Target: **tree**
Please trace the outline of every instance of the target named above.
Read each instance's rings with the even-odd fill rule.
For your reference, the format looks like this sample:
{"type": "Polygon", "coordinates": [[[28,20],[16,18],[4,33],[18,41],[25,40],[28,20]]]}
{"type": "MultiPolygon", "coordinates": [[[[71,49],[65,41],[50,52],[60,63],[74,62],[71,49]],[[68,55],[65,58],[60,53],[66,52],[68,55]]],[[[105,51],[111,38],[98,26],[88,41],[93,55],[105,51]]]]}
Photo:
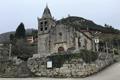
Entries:
{"type": "Polygon", "coordinates": [[[14,35],[12,34],[10,34],[10,41],[13,41],[14,39],[14,35]]]}
{"type": "Polygon", "coordinates": [[[26,34],[25,28],[23,23],[20,23],[20,24],[16,30],[15,34],[15,38],[20,39],[21,38],[25,38],[26,34]]]}
{"type": "Polygon", "coordinates": [[[12,56],[16,56],[22,60],[27,61],[28,58],[32,57],[32,56],[34,53],[34,51],[32,47],[30,46],[29,45],[29,44],[25,42],[25,39],[18,39],[16,43],[12,48],[12,56]]]}

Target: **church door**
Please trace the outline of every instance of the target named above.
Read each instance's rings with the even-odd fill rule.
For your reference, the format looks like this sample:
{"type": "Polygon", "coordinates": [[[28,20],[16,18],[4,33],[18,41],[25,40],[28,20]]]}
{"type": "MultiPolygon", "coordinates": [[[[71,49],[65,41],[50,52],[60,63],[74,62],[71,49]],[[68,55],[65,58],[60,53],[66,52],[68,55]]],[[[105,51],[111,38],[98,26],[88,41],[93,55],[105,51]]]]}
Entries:
{"type": "Polygon", "coordinates": [[[65,51],[63,47],[59,47],[58,50],[58,52],[64,52],[65,51]]]}

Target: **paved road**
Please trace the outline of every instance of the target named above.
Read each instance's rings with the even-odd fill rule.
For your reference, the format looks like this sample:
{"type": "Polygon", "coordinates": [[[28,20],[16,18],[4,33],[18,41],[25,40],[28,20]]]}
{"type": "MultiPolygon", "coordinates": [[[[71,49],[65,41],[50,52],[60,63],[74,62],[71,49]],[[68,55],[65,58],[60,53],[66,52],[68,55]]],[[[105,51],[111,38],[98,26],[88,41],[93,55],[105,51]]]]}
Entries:
{"type": "Polygon", "coordinates": [[[0,80],[120,80],[120,62],[118,63],[116,63],[104,70],[96,74],[86,78],[65,78],[61,79],[55,78],[22,78],[20,79],[21,78],[16,79],[18,78],[13,78],[9,79],[8,77],[8,79],[4,78],[0,78],[0,80]]]}

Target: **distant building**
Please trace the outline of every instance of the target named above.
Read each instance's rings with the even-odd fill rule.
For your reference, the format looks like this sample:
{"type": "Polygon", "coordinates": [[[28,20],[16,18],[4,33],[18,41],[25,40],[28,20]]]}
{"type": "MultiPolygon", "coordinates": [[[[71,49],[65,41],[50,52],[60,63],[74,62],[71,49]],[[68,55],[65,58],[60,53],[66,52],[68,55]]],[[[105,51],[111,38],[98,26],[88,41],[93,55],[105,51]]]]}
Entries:
{"type": "Polygon", "coordinates": [[[27,37],[27,42],[30,44],[34,43],[34,39],[32,35],[27,35],[26,39],[27,37]]]}
{"type": "Polygon", "coordinates": [[[27,34],[26,39],[29,44],[37,43],[38,42],[38,38],[33,36],[34,35],[28,35],[27,34]]]}
{"type": "Polygon", "coordinates": [[[59,52],[63,51],[67,51],[69,49],[73,49],[77,50],[82,49],[92,50],[93,49],[93,45],[92,34],[88,31],[83,31],[75,29],[75,27],[71,25],[72,26],[61,24],[63,23],[58,22],[55,20],[53,18],[51,14],[50,10],[47,5],[46,7],[41,18],[38,18],[38,55],[39,53],[41,57],[44,56],[50,55],[50,54],[59,52]]]}

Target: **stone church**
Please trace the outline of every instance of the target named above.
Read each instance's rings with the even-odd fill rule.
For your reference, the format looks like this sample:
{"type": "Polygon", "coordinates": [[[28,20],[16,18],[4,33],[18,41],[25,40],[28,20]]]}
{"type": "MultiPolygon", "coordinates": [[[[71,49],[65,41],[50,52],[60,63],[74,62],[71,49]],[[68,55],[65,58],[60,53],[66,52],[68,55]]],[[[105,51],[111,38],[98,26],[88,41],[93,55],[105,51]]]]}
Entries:
{"type": "Polygon", "coordinates": [[[92,50],[93,47],[92,42],[92,36],[90,32],[88,31],[76,30],[74,26],[69,26],[61,23],[54,19],[51,14],[50,10],[47,5],[46,8],[44,10],[43,14],[41,18],[38,18],[38,54],[40,54],[40,57],[47,56],[53,53],[62,52],[70,50],[72,50],[76,51],[82,49],[92,50]]]}

